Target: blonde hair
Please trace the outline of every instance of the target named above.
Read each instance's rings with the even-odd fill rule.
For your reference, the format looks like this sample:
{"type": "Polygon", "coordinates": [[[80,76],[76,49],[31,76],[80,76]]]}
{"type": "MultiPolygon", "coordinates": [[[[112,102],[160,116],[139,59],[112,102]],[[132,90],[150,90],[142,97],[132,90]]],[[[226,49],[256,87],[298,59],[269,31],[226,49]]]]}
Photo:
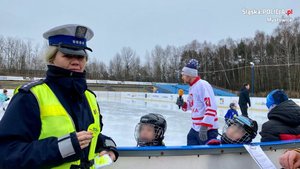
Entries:
{"type": "Polygon", "coordinates": [[[54,60],[57,52],[58,52],[58,47],[54,46],[48,46],[48,47],[45,52],[44,55],[45,59],[47,63],[53,63],[54,60]]]}

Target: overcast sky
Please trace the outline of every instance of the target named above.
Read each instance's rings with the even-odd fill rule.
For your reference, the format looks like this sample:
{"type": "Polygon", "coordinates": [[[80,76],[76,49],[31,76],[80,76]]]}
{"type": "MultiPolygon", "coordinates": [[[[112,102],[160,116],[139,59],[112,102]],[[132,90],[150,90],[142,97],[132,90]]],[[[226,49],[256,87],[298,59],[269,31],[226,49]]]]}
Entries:
{"type": "Polygon", "coordinates": [[[87,44],[95,51],[89,55],[107,63],[111,58],[125,46],[131,47],[143,59],[147,50],[149,52],[157,45],[164,47],[168,45],[182,46],[195,39],[201,42],[205,40],[216,44],[220,40],[229,37],[236,39],[247,37],[253,37],[256,30],[262,30],[270,35],[278,23],[267,22],[267,17],[279,18],[283,15],[244,15],[243,11],[256,9],[257,10],[267,9],[268,10],[293,9],[292,18],[300,15],[300,0],[208,0],[204,1],[200,0],[110,0],[106,1],[100,0],[53,0],[49,1],[35,0],[0,0],[0,35],[16,37],[22,39],[31,40],[34,44],[43,43],[42,34],[49,29],[56,26],[64,24],[74,23],[86,25],[94,31],[95,35],[93,39],[87,44]]]}

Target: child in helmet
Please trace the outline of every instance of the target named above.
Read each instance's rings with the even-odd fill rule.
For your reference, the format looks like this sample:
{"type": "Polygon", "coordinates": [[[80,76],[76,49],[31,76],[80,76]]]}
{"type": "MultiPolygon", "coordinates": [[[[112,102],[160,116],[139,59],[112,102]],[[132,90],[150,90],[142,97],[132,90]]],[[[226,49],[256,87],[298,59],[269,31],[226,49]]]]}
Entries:
{"type": "Polygon", "coordinates": [[[257,122],[247,117],[241,116],[237,116],[232,119],[229,119],[227,124],[224,126],[222,135],[221,136],[221,140],[217,140],[215,139],[211,140],[206,144],[210,145],[229,144],[247,144],[251,143],[254,138],[256,137],[258,128],[257,122]]]}
{"type": "Polygon", "coordinates": [[[236,116],[238,116],[238,112],[236,110],[236,104],[234,103],[230,103],[229,107],[231,108],[227,111],[227,112],[224,117],[225,119],[225,123],[227,124],[229,119],[232,119],[236,116]]]}
{"type": "Polygon", "coordinates": [[[251,143],[254,138],[256,137],[258,128],[257,122],[247,117],[241,116],[240,116],[233,118],[234,119],[228,121],[223,130],[223,133],[221,137],[221,142],[224,144],[247,144],[251,143]]]}
{"type": "Polygon", "coordinates": [[[151,113],[146,115],[145,115],[140,118],[140,122],[136,125],[135,132],[135,138],[137,142],[137,146],[143,147],[144,146],[164,146],[163,140],[164,138],[164,134],[166,131],[167,127],[167,123],[165,119],[162,115],[158,114],[151,113]]]}

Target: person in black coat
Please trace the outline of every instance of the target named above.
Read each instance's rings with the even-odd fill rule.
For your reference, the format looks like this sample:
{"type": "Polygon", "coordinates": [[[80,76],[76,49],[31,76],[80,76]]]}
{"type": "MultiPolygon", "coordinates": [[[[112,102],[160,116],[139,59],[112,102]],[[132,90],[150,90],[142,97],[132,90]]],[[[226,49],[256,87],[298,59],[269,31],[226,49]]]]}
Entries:
{"type": "MultiPolygon", "coordinates": [[[[118,154],[115,142],[110,138],[100,133],[96,135],[88,129],[91,124],[99,125],[100,131],[103,127],[102,118],[98,104],[95,107],[99,110],[93,109],[92,111],[85,92],[93,93],[87,88],[85,67],[88,56],[86,52],[85,42],[73,41],[69,39],[76,38],[73,34],[77,35],[83,33],[92,37],[92,32],[90,29],[80,25],[65,25],[51,30],[50,33],[59,33],[56,38],[52,42],[52,46],[49,39],[49,46],[45,55],[48,67],[45,79],[38,81],[28,83],[19,88],[8,106],[6,112],[0,122],[0,169],[30,169],[51,168],[74,162],[80,161],[79,165],[72,164],[71,167],[80,168],[90,168],[95,162],[95,160],[90,160],[89,155],[95,153],[99,154],[98,156],[108,155],[114,161],[118,159],[118,154]],[[51,109],[54,115],[51,116],[52,119],[62,116],[60,107],[63,107],[64,111],[68,117],[56,127],[48,128],[49,131],[45,131],[45,125],[51,125],[45,123],[45,113],[42,117],[42,112],[48,111],[41,108],[39,100],[42,98],[36,97],[36,93],[30,89],[38,87],[41,85],[47,86],[57,100],[53,101],[61,104],[51,109]],[[90,146],[93,137],[98,137],[96,144],[95,151],[90,153],[90,146]],[[66,125],[63,123],[73,124],[73,129],[66,132],[66,125]],[[53,135],[60,130],[64,131],[66,134],[60,137],[53,135]],[[50,137],[40,138],[41,132],[49,132],[50,137]],[[99,122],[95,120],[94,116],[99,116],[99,122]],[[63,33],[69,33],[68,36],[62,36],[63,33]],[[68,41],[69,45],[63,46],[68,41]],[[60,46],[55,46],[57,42],[60,46]]],[[[43,88],[45,99],[49,98],[49,92],[43,88]]],[[[91,97],[93,101],[97,101],[95,97],[91,97]]],[[[99,126],[93,128],[97,130],[99,126]]]]}
{"type": "Polygon", "coordinates": [[[288,100],[288,97],[283,90],[276,89],[269,93],[267,97],[267,102],[266,104],[269,110],[268,117],[269,121],[265,122],[262,126],[262,129],[260,133],[261,137],[261,142],[275,141],[286,140],[300,139],[300,108],[293,100],[288,100]]]}
{"type": "Polygon", "coordinates": [[[238,103],[241,110],[242,115],[246,117],[248,117],[248,111],[247,113],[248,108],[248,104],[250,108],[251,106],[251,104],[249,94],[250,85],[247,83],[246,82],[243,86],[243,87],[240,92],[239,97],[239,101],[238,103]]]}

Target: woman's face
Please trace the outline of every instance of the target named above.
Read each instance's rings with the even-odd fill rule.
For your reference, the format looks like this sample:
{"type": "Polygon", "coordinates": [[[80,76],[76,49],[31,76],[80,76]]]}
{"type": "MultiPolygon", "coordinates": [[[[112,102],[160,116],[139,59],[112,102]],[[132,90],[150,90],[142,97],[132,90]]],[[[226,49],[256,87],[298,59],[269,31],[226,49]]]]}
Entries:
{"type": "Polygon", "coordinates": [[[155,130],[153,126],[153,125],[148,124],[144,124],[141,126],[140,135],[140,139],[145,141],[149,141],[149,142],[155,139],[155,130]]]}
{"type": "Polygon", "coordinates": [[[80,56],[66,55],[59,51],[58,51],[53,61],[53,64],[56,66],[66,69],[76,72],[83,72],[85,70],[86,62],[86,57],[82,56],[80,56]]]}
{"type": "Polygon", "coordinates": [[[226,135],[228,138],[234,141],[237,141],[243,137],[246,133],[246,132],[242,127],[235,124],[232,125],[227,128],[226,135]]]}

